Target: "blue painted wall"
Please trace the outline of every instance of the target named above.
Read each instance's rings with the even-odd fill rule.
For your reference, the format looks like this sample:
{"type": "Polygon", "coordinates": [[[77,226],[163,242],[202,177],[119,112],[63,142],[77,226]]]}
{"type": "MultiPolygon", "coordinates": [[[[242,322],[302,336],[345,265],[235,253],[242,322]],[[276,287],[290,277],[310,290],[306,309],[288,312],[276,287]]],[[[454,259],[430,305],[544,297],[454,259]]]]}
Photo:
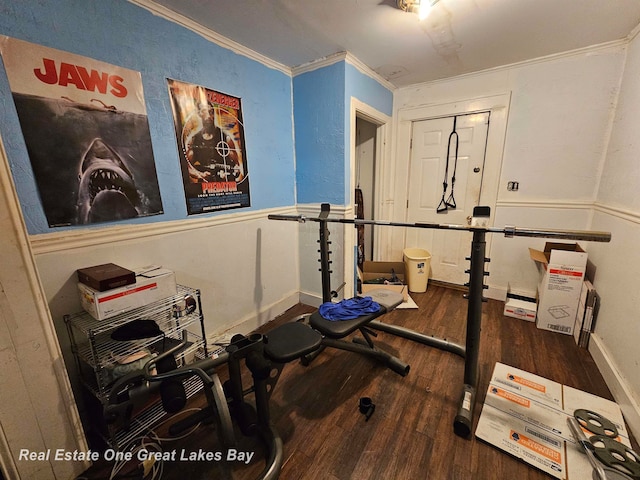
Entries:
{"type": "MultiPolygon", "coordinates": [[[[388,89],[369,76],[364,74],[351,64],[345,62],[345,97],[348,101],[352,97],[357,99],[388,116],[392,116],[393,102],[393,93],[388,89]]],[[[346,114],[348,117],[349,111],[349,105],[347,104],[346,114]]]]}
{"type": "Polygon", "coordinates": [[[350,197],[349,187],[350,183],[349,159],[350,145],[350,104],[352,96],[390,117],[392,113],[393,95],[391,91],[347,62],[344,61],[296,76],[293,81],[294,95],[294,116],[295,120],[297,201],[301,203],[317,203],[326,202],[338,205],[346,205],[350,197]]]}
{"type": "MultiPolygon", "coordinates": [[[[187,215],[171,110],[166,81],[167,77],[200,85],[241,98],[244,123],[251,193],[251,210],[291,205],[295,203],[295,182],[291,82],[290,76],[218,46],[190,31],[123,0],[82,0],[30,1],[0,0],[0,34],[70,52],[141,72],[153,148],[164,213],[158,216],[130,220],[122,223],[143,223],[185,219],[187,215]]],[[[0,129],[29,233],[36,234],[78,227],[49,228],[41,204],[3,65],[0,69],[0,129]]],[[[222,213],[234,213],[242,210],[229,210],[222,213]]]]}
{"type": "Polygon", "coordinates": [[[326,202],[339,205],[344,204],[344,172],[345,150],[344,136],[345,100],[344,95],[345,73],[345,62],[339,62],[329,66],[298,75],[293,80],[296,156],[297,203],[326,202]]]}
{"type": "MultiPolygon", "coordinates": [[[[342,205],[349,199],[349,120],[350,98],[354,97],[390,116],[392,112],[392,92],[344,61],[291,78],[283,73],[220,47],[192,32],[123,0],[63,0],[55,2],[19,2],[0,0],[0,34],[85,56],[141,72],[153,148],[164,213],[157,216],[127,220],[119,223],[144,223],[185,219],[187,215],[166,78],[197,84],[241,98],[243,113],[251,193],[251,210],[306,203],[325,202],[342,205]],[[295,157],[294,161],[293,124],[295,118],[295,157]]],[[[36,234],[81,227],[49,228],[42,207],[3,65],[0,69],[0,134],[3,139],[29,234],[36,234]]]]}
{"type": "Polygon", "coordinates": [[[391,118],[393,107],[393,93],[369,76],[364,74],[352,65],[348,63],[346,64],[345,87],[345,133],[344,138],[346,155],[345,160],[345,199],[350,199],[349,187],[350,183],[350,164],[348,156],[350,147],[349,143],[351,138],[350,125],[350,102],[352,97],[366,104],[391,118]]]}

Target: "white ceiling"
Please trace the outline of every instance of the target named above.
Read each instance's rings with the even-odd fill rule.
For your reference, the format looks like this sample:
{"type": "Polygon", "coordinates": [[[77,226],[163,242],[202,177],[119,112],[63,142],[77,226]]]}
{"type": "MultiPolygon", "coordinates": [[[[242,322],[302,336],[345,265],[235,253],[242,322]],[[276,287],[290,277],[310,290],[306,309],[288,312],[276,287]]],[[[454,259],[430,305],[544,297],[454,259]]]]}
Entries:
{"type": "Polygon", "coordinates": [[[398,87],[472,72],[626,38],[640,22],[640,0],[439,0],[426,20],[420,22],[417,16],[396,9],[396,0],[147,0],[152,3],[166,7],[223,36],[288,67],[296,67],[341,52],[347,52],[398,87]]]}

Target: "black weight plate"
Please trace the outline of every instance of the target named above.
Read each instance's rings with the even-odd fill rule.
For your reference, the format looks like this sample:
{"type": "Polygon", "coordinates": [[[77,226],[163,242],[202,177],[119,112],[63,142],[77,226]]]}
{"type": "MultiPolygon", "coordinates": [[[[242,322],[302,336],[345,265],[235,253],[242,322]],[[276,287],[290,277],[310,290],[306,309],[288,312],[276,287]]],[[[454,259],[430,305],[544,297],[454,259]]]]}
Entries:
{"type": "Polygon", "coordinates": [[[640,479],[640,456],[634,451],[625,445],[607,436],[601,435],[594,435],[588,439],[594,447],[594,454],[598,460],[608,467],[621,471],[636,480],[640,479]]]}
{"type": "Polygon", "coordinates": [[[610,438],[615,438],[619,435],[617,429],[614,423],[601,415],[595,412],[585,409],[578,409],[574,411],[574,416],[581,426],[596,435],[606,436],[610,438]]]}

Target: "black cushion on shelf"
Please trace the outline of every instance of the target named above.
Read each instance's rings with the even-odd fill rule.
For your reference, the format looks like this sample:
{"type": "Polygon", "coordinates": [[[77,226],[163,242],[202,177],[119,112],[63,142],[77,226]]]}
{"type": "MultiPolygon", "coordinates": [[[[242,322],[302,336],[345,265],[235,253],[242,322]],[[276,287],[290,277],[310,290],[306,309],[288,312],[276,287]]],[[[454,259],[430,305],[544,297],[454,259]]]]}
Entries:
{"type": "Polygon", "coordinates": [[[111,339],[118,341],[126,341],[150,338],[162,335],[162,331],[154,320],[146,319],[136,319],[114,330],[111,334],[111,339]]]}

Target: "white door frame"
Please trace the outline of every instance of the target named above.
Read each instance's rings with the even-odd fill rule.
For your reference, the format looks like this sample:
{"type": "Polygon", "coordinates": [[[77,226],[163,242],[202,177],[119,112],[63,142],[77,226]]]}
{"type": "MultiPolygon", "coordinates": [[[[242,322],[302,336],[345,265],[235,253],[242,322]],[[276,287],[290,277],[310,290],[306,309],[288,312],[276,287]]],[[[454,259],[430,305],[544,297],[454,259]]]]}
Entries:
{"type": "MultiPolygon", "coordinates": [[[[376,125],[375,174],[373,217],[377,219],[384,216],[385,196],[382,192],[384,184],[382,180],[390,161],[390,126],[392,118],[358,99],[351,97],[350,106],[349,170],[349,178],[348,207],[345,214],[354,219],[355,211],[356,164],[356,118],[360,118],[376,125]]],[[[356,244],[356,229],[345,223],[344,236],[344,265],[345,297],[349,298],[355,291],[355,282],[353,266],[355,266],[355,258],[354,248],[356,244]]],[[[374,229],[374,258],[378,257],[385,232],[380,232],[380,229],[374,229]]]]}
{"type": "MultiPolygon", "coordinates": [[[[396,152],[394,165],[395,179],[390,197],[392,200],[393,221],[405,222],[407,213],[409,168],[411,153],[411,141],[413,122],[468,113],[487,111],[491,111],[484,171],[479,204],[491,207],[490,225],[493,224],[498,193],[511,93],[503,94],[404,109],[397,111],[397,123],[396,152]]],[[[388,239],[384,237],[379,240],[390,242],[380,246],[387,254],[386,260],[402,260],[402,251],[405,241],[405,229],[393,229],[388,239]]],[[[385,165],[385,171],[389,171],[391,166],[385,165]]],[[[488,238],[487,253],[490,249],[490,242],[488,238]]]]}

